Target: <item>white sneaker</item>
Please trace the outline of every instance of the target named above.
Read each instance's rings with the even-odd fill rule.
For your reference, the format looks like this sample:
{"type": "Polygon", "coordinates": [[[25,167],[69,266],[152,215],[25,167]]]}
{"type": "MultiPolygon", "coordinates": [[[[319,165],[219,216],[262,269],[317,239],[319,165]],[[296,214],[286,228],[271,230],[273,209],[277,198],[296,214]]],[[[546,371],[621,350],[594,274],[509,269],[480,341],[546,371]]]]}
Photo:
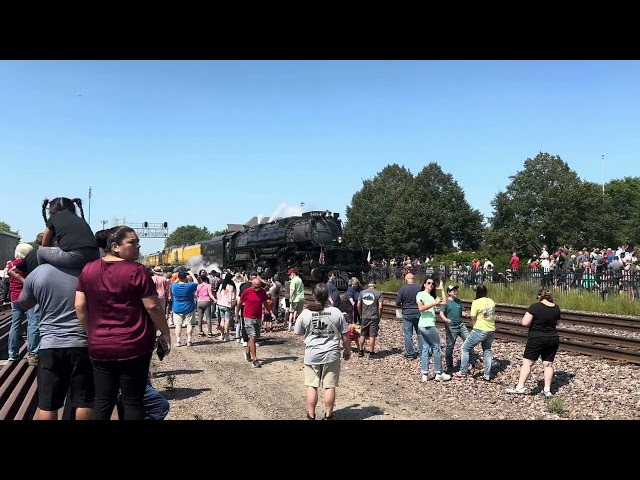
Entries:
{"type": "Polygon", "coordinates": [[[248,342],[243,341],[243,346],[246,347],[248,346],[248,342]]]}
{"type": "Polygon", "coordinates": [[[512,388],[508,388],[506,389],[506,393],[513,394],[523,394],[526,392],[524,386],[521,386],[517,385],[516,387],[512,388]]]}
{"type": "Polygon", "coordinates": [[[240,338],[238,338],[237,341],[238,344],[241,344],[242,343],[242,339],[240,338]]]}
{"type": "Polygon", "coordinates": [[[429,381],[429,376],[424,374],[422,374],[422,376],[421,381],[426,383],[427,382],[429,381]]]}
{"type": "Polygon", "coordinates": [[[451,380],[451,376],[449,374],[443,373],[439,373],[441,374],[436,374],[435,379],[437,381],[447,381],[451,380]]]}
{"type": "Polygon", "coordinates": [[[542,393],[544,396],[548,398],[553,397],[553,393],[550,392],[552,391],[543,390],[542,393]]]}

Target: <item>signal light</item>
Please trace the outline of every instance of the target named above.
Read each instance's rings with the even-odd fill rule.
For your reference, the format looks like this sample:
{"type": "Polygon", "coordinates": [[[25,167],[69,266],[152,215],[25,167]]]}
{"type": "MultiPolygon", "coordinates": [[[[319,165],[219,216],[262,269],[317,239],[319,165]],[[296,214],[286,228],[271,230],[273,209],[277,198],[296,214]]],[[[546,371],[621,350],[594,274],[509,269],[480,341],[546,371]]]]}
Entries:
{"type": "Polygon", "coordinates": [[[148,222],[144,222],[144,228],[148,228],[148,222]]]}
{"type": "Polygon", "coordinates": [[[163,223],[163,228],[168,228],[168,223],[166,222],[163,223]]]}

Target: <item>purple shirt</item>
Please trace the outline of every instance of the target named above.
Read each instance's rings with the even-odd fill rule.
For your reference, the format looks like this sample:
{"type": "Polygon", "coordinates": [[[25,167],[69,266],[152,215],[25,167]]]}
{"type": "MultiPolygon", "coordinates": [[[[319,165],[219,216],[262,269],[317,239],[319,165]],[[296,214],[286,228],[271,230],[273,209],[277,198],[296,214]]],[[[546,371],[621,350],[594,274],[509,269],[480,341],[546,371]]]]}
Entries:
{"type": "Polygon", "coordinates": [[[156,294],[156,287],[150,275],[144,266],[136,262],[126,261],[108,262],[100,259],[89,263],[84,267],[79,277],[76,291],[85,293],[88,310],[88,350],[91,359],[105,361],[130,359],[149,353],[153,348],[155,337],[155,327],[141,300],[156,294]]]}

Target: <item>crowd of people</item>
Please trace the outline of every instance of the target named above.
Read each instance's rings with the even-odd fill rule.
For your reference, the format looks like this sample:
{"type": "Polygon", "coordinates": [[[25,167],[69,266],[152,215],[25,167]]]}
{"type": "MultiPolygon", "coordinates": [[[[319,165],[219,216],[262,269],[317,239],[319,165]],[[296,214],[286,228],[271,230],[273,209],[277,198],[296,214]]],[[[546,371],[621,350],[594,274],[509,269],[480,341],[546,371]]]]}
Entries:
{"type": "MultiPolygon", "coordinates": [[[[36,240],[37,249],[23,242],[15,248],[15,259],[8,263],[12,317],[8,346],[9,362],[20,360],[20,327],[27,318],[27,362],[37,369],[38,419],[54,420],[67,400],[77,419],[110,420],[115,412],[124,420],[163,419],[169,412],[169,402],[152,386],[150,370],[154,352],[161,361],[174,348],[191,347],[196,337],[218,337],[221,342],[235,341],[243,346],[245,361],[255,368],[261,367],[257,349],[262,331],[272,331],[278,324],[305,338],[304,382],[307,387],[307,419],[315,419],[319,388],[324,389],[324,419],[332,420],[342,361],[350,360],[354,339],[358,357],[375,358],[383,306],[382,294],[371,280],[364,287],[356,277],[349,279],[347,292],[341,294],[336,285],[337,272],[330,272],[327,282],[315,284],[312,302],[305,303],[303,282],[294,267],[287,271],[288,279],[283,285],[278,275],[265,279],[258,272],[208,271],[193,272],[182,266],[169,273],[157,267],[151,271],[138,262],[141,244],[134,229],[122,225],[93,233],[85,220],[80,199],[60,197],[42,203],[45,228],[36,240]]],[[[481,378],[491,382],[492,346],[495,333],[494,304],[484,283],[477,286],[476,297],[467,313],[457,296],[458,285],[450,285],[438,296],[434,277],[427,277],[421,286],[415,283],[413,272],[407,271],[396,299],[397,315],[402,318],[406,359],[420,359],[421,381],[445,381],[464,377],[481,362],[484,366],[481,378]],[[442,339],[436,324],[437,316],[445,322],[445,356],[441,352],[442,339]],[[459,369],[453,363],[453,351],[459,336],[462,342],[459,369]],[[476,346],[481,345],[483,356],[473,354],[476,346]],[[472,319],[470,333],[463,319],[472,319]]],[[[541,357],[544,369],[545,395],[551,395],[554,357],[560,343],[555,329],[560,313],[548,288],[539,291],[539,301],[530,307],[521,322],[530,328],[519,381],[508,393],[522,394],[533,363],[541,357]]]]}

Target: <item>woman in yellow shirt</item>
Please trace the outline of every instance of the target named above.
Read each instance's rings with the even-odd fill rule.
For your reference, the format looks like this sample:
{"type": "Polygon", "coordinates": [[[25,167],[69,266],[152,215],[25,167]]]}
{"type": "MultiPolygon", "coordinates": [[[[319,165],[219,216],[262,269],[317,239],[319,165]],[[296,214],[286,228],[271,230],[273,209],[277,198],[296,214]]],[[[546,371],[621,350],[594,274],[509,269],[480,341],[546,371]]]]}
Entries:
{"type": "Polygon", "coordinates": [[[470,316],[473,322],[473,329],[463,344],[462,349],[460,371],[454,373],[454,377],[463,378],[468,374],[469,352],[478,344],[482,344],[484,363],[484,370],[483,379],[489,382],[490,378],[492,355],[491,348],[495,334],[495,322],[494,318],[495,308],[495,302],[487,296],[487,289],[485,285],[481,284],[476,287],[476,299],[472,302],[470,316]]]}

